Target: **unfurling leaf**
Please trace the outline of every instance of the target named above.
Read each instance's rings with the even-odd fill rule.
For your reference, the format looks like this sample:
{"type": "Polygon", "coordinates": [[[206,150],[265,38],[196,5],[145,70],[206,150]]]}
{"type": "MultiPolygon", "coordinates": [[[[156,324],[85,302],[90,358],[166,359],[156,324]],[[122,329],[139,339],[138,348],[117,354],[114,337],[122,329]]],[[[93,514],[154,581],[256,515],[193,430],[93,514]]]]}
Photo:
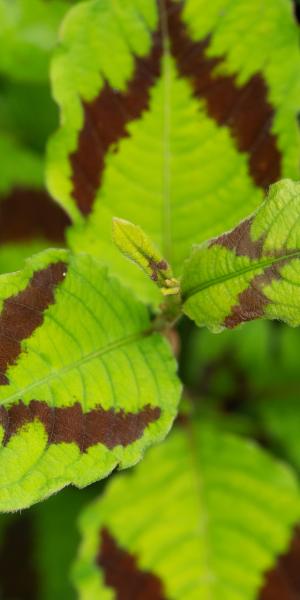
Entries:
{"type": "Polygon", "coordinates": [[[299,109],[300,70],[299,31],[292,14],[290,0],[273,0],[262,4],[262,0],[215,0],[208,6],[207,0],[92,0],[78,5],[68,15],[61,30],[62,43],[52,66],[53,93],[61,108],[61,127],[49,145],[48,180],[51,193],[66,209],[74,221],[67,240],[73,249],[94,254],[109,265],[112,272],[147,301],[159,301],[157,290],[132,264],[125,264],[111,240],[111,220],[114,215],[138,224],[147,232],[178,277],[182,274],[182,264],[189,254],[192,242],[199,243],[232,227],[260,204],[266,187],[282,177],[299,178],[299,141],[296,115],[299,109]]]}
{"type": "Polygon", "coordinates": [[[86,509],[81,518],[82,543],[73,576],[82,600],[103,600],[122,597],[135,600],[145,597],[154,600],[253,600],[262,583],[264,572],[271,567],[277,555],[286,549],[291,535],[291,529],[299,518],[300,500],[298,484],[290,471],[252,443],[234,436],[221,433],[204,422],[195,422],[174,430],[165,443],[150,450],[145,459],[131,475],[115,477],[101,498],[86,509]]]}
{"type": "Polygon", "coordinates": [[[200,326],[204,325],[213,331],[219,331],[225,327],[232,328],[246,321],[261,318],[282,320],[292,326],[299,326],[300,319],[300,184],[286,179],[272,186],[264,203],[253,215],[241,223],[234,229],[200,246],[196,246],[190,258],[185,264],[182,281],[183,311],[200,326]]]}
{"type": "Polygon", "coordinates": [[[175,373],[175,363],[167,343],[160,334],[152,332],[147,309],[116,281],[109,278],[105,269],[87,255],[72,256],[65,250],[49,250],[33,257],[21,272],[0,276],[0,294],[2,306],[0,314],[0,430],[1,436],[0,459],[0,510],[5,511],[26,507],[71,483],[81,487],[106,476],[117,466],[125,468],[136,463],[148,445],[163,438],[170,428],[176,412],[180,389],[175,373]]]}
{"type": "Polygon", "coordinates": [[[174,277],[171,269],[167,262],[156,249],[149,238],[139,226],[135,225],[128,221],[123,219],[113,218],[113,239],[116,245],[122,253],[140,267],[158,286],[165,295],[174,295],[179,293],[179,283],[174,277]]]}

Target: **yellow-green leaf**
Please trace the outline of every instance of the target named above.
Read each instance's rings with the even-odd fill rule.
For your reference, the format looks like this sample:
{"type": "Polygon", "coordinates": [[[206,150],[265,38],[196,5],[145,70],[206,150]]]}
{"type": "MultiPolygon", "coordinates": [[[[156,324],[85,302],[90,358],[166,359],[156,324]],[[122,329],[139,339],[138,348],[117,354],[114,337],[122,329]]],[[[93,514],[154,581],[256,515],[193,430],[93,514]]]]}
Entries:
{"type": "Polygon", "coordinates": [[[65,250],[49,250],[34,256],[20,272],[0,276],[0,344],[0,511],[16,510],[30,505],[72,483],[80,487],[107,476],[115,467],[126,468],[139,461],[146,447],[166,435],[175,416],[180,393],[180,386],[175,371],[175,364],[170,347],[161,335],[152,331],[147,309],[132,296],[131,292],[119,285],[95,259],[87,255],[73,256],[65,250]]]}
{"type": "Polygon", "coordinates": [[[130,475],[115,477],[108,486],[103,496],[84,511],[80,523],[82,541],[73,577],[81,600],[111,600],[122,596],[135,600],[144,596],[153,600],[254,600],[263,581],[264,572],[269,569],[278,554],[284,551],[288,544],[293,526],[299,518],[300,500],[298,483],[290,470],[274,459],[252,442],[214,430],[208,423],[200,422],[175,429],[165,443],[149,451],[144,461],[130,475]]]}

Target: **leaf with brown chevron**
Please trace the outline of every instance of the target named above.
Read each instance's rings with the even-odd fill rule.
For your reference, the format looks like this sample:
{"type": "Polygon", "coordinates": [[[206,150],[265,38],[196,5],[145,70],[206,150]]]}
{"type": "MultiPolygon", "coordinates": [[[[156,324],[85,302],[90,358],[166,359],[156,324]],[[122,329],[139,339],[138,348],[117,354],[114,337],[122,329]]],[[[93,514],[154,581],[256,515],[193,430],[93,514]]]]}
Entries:
{"type": "Polygon", "coordinates": [[[151,286],[140,277],[131,277],[134,269],[122,267],[111,241],[111,218],[116,216],[139,224],[155,242],[178,276],[193,239],[197,244],[231,227],[258,206],[268,185],[283,177],[298,178],[299,143],[296,118],[299,104],[300,62],[297,27],[287,0],[267,3],[262,12],[260,0],[222,1],[208,12],[205,0],[132,0],[128,3],[93,0],[75,7],[70,13],[63,29],[64,44],[53,63],[53,90],[61,108],[62,126],[49,145],[48,180],[52,194],[67,210],[75,223],[68,236],[70,247],[93,253],[106,262],[120,279],[135,288],[144,298],[149,299],[151,286]]]}
{"type": "Polygon", "coordinates": [[[1,480],[0,511],[15,510],[26,507],[71,483],[81,487],[106,476],[116,467],[125,468],[137,462],[148,445],[163,438],[169,429],[175,416],[180,393],[180,386],[175,373],[175,363],[168,345],[162,336],[151,332],[148,310],[114,279],[110,279],[105,268],[88,255],[73,256],[66,250],[49,250],[36,255],[27,262],[23,271],[1,276],[0,343],[0,448],[1,480]]]}
{"type": "Polygon", "coordinates": [[[241,436],[226,432],[203,417],[190,419],[187,414],[181,423],[177,423],[164,443],[150,449],[142,462],[126,476],[115,476],[108,484],[103,494],[83,510],[80,519],[81,542],[73,572],[73,579],[80,600],[90,597],[96,600],[112,597],[121,600],[217,600],[233,598],[247,600],[258,598],[258,591],[262,584],[265,571],[273,564],[277,555],[285,552],[290,542],[291,530],[299,519],[299,495],[296,477],[283,465],[258,446],[241,436]],[[252,561],[249,551],[249,535],[256,559],[252,561]],[[262,522],[269,533],[268,537],[261,535],[262,522]],[[262,463],[268,474],[268,479],[262,476],[262,463]],[[235,511],[228,511],[229,506],[235,506],[235,511]],[[244,520],[245,509],[249,518],[244,520]],[[231,540],[229,552],[227,540],[231,540]]]}
{"type": "Polygon", "coordinates": [[[163,51],[168,40],[171,54],[176,64],[178,75],[189,80],[193,94],[205,103],[208,114],[218,125],[228,127],[239,151],[249,153],[249,171],[255,184],[264,188],[281,177],[281,154],[278,147],[277,138],[272,131],[274,109],[269,102],[267,85],[261,73],[254,74],[244,85],[239,86],[234,75],[218,75],[218,66],[222,67],[225,58],[209,56],[210,36],[201,41],[192,41],[183,17],[183,3],[172,0],[159,0],[158,5],[158,26],[151,38],[151,49],[147,57],[135,57],[135,65],[133,73],[124,93],[110,87],[106,81],[98,97],[90,102],[84,102],[84,124],[79,135],[77,148],[70,156],[72,171],[73,188],[72,195],[83,215],[91,212],[94,201],[101,183],[105,166],[105,156],[113,146],[115,151],[120,140],[129,135],[127,125],[133,120],[140,118],[145,110],[149,110],[151,89],[163,72],[163,51]]]}
{"type": "Polygon", "coordinates": [[[185,265],[182,282],[184,312],[190,316],[200,326],[204,325],[216,332],[225,327],[232,328],[244,322],[259,318],[277,319],[282,320],[293,326],[300,325],[300,296],[299,292],[300,272],[300,229],[299,225],[300,205],[300,184],[286,179],[272,186],[264,203],[255,213],[232,230],[200,246],[196,246],[190,258],[185,265]]]}

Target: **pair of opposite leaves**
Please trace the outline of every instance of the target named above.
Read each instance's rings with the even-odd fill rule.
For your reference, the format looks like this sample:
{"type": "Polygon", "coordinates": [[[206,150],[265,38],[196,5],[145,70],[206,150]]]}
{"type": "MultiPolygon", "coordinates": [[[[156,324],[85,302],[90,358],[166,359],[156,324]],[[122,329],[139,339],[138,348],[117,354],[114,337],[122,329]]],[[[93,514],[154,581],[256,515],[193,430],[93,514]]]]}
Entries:
{"type": "MultiPolygon", "coordinates": [[[[242,69],[234,47],[238,30],[245,26],[245,13],[253,23],[252,41],[261,35],[253,3],[227,3],[222,22],[217,19],[223,3],[218,1],[204,20],[195,17],[200,0],[162,3],[128,1],[125,5],[91,0],[71,10],[62,29],[63,44],[53,64],[54,92],[63,109],[63,126],[50,143],[49,178],[52,190],[75,220],[69,236],[80,230],[78,250],[87,249],[86,242],[98,209],[109,226],[105,235],[112,236],[107,191],[114,195],[118,190],[111,176],[121,172],[114,160],[124,160],[128,149],[149,148],[153,160],[143,163],[153,180],[159,176],[163,160],[164,183],[135,214],[130,175],[123,191],[131,195],[125,210],[150,224],[160,223],[155,210],[162,211],[162,198],[171,201],[166,213],[174,215],[173,230],[179,236],[171,248],[182,248],[173,266],[175,274],[197,236],[198,220],[191,209],[189,190],[197,193],[199,222],[209,219],[209,226],[200,230],[200,239],[215,226],[216,214],[224,227],[246,211],[247,197],[257,204],[263,193],[251,183],[248,166],[258,165],[255,152],[239,153],[232,124],[242,126],[243,116],[257,86],[256,70],[261,68],[274,102],[271,119],[267,96],[262,94],[258,108],[264,107],[255,131],[266,149],[278,142],[282,172],[295,174],[296,143],[293,111],[298,78],[289,78],[278,66],[288,50],[292,73],[298,65],[298,48],[295,42],[296,27],[284,2],[273,3],[271,8],[265,8],[270,30],[277,35],[254,47],[257,51],[248,56],[248,42],[242,38],[247,59],[242,69]],[[98,149],[97,162],[101,166],[100,148],[112,139],[100,138],[94,127],[113,127],[124,115],[123,132],[118,148],[107,143],[103,178],[92,213],[86,223],[72,196],[77,194],[82,152],[76,155],[76,147],[98,149]],[[202,136],[210,136],[215,153],[222,138],[225,184],[206,196],[201,193],[205,170],[197,168],[200,129],[202,136]],[[192,97],[192,73],[184,75],[183,64],[189,64],[192,56],[196,56],[212,90],[211,100],[192,97]],[[230,93],[230,119],[220,128],[210,114],[220,85],[230,93]],[[140,87],[144,79],[147,93],[138,119],[127,119],[139,98],[140,87]],[[180,242],[180,209],[189,215],[184,246],[180,242]],[[231,187],[225,163],[228,157],[239,177],[231,187]],[[283,101],[282,88],[290,84],[289,106],[283,101]],[[146,58],[151,54],[159,73],[152,72],[146,58]],[[204,211],[203,198],[211,200],[214,210],[204,211]],[[113,60],[104,50],[113,43],[116,49],[113,60]],[[94,121],[112,109],[114,119],[94,121]],[[186,167],[180,169],[170,160],[177,156],[186,167]],[[236,205],[231,215],[229,197],[236,205]],[[161,126],[169,119],[172,129],[161,126]],[[209,32],[211,41],[201,42],[209,32]],[[153,146],[159,132],[159,147],[153,146]],[[226,59],[214,58],[227,52],[226,59]],[[183,108],[189,116],[183,120],[183,108]],[[186,170],[191,180],[184,180],[186,170]]],[[[1,506],[4,511],[28,505],[71,482],[81,486],[106,475],[117,465],[125,467],[136,463],[147,445],[166,436],[176,413],[180,390],[171,353],[160,333],[152,333],[147,310],[128,289],[109,279],[106,272],[92,256],[72,256],[64,251],[50,251],[33,258],[22,272],[1,277],[1,395],[2,447],[0,455],[2,484],[1,506]]],[[[282,318],[294,326],[298,321],[297,294],[298,239],[297,220],[298,185],[286,182],[273,187],[269,199],[256,214],[236,229],[195,250],[185,265],[181,283],[183,313],[216,331],[254,317],[282,318]]],[[[124,271],[127,285],[142,290],[126,271],[126,263],[120,255],[121,271],[112,264],[110,249],[104,256],[121,279],[124,271]]],[[[266,172],[272,180],[272,161],[267,150],[264,156],[266,172]]],[[[102,254],[102,229],[96,229],[98,242],[93,252],[102,254]]],[[[134,179],[137,191],[147,193],[148,184],[134,179]]],[[[111,210],[118,212],[118,204],[110,200],[111,210]]],[[[160,247],[165,245],[165,236],[160,232],[160,247]]],[[[212,169],[220,175],[215,160],[212,169]]]]}
{"type": "MultiPolygon", "coordinates": [[[[47,494],[48,489],[58,489],[70,481],[82,485],[107,474],[118,464],[125,467],[135,463],[147,445],[166,434],[176,413],[180,389],[171,352],[162,336],[152,328],[147,309],[130,291],[108,276],[107,270],[89,255],[72,255],[66,250],[49,250],[31,259],[22,272],[1,276],[1,393],[2,397],[1,416],[3,438],[0,458],[3,463],[3,507],[10,508],[28,504],[47,494]],[[21,498],[18,492],[20,479],[26,477],[27,484],[32,479],[27,498],[21,485],[21,498]],[[63,457],[57,472],[57,461],[61,453],[63,457]],[[24,461],[24,445],[29,447],[24,461]],[[35,467],[37,460],[41,471],[37,473],[35,467]]],[[[282,319],[291,325],[299,325],[299,232],[297,226],[299,210],[299,185],[286,181],[272,187],[269,198],[255,214],[229,233],[195,249],[185,265],[182,280],[182,310],[197,321],[215,329],[260,316],[282,319]]]]}
{"type": "MultiPolygon", "coordinates": [[[[63,32],[64,46],[56,59],[53,72],[55,93],[62,106],[65,124],[50,145],[49,178],[52,190],[75,221],[69,235],[71,247],[98,255],[105,253],[113,272],[148,300],[153,298],[147,287],[129,273],[108,242],[112,213],[132,219],[154,234],[163,212],[162,230],[153,237],[172,264],[176,275],[193,242],[223,231],[262,199],[262,193],[249,176],[262,187],[281,174],[297,175],[296,111],[299,76],[294,74],[299,61],[295,29],[284,1],[265,8],[271,34],[262,45],[256,2],[214,3],[204,20],[200,0],[187,0],[183,13],[181,2],[156,3],[127,1],[125,6],[96,0],[84,3],[68,15],[63,32]],[[215,118],[215,95],[201,89],[197,103],[191,92],[192,73],[184,72],[192,52],[198,56],[212,90],[221,85],[230,93],[227,119],[215,118]],[[123,141],[102,137],[102,148],[92,122],[97,117],[99,89],[100,117],[114,95],[125,116],[123,141]],[[148,82],[140,119],[128,119],[128,78],[134,98],[140,70],[129,80],[134,71],[134,56],[139,56],[148,82]],[[256,139],[244,147],[236,129],[241,127],[248,103],[259,90],[262,109],[257,122],[256,139]],[[95,201],[93,212],[85,222],[87,181],[83,187],[80,173],[86,168],[85,151],[94,137],[96,170],[89,182],[103,185],[87,196],[95,201]],[[123,160],[139,155],[141,148],[150,149],[151,160],[143,160],[144,168],[123,178],[131,169],[123,160]],[[255,72],[262,69],[274,104],[271,113],[264,87],[255,72]],[[240,26],[248,30],[253,21],[252,40],[259,39],[252,54],[240,26]],[[242,40],[244,69],[236,60],[237,31],[242,40]],[[108,42],[117,49],[112,62],[101,49],[108,42]],[[153,45],[154,73],[145,58],[153,39],[153,45]],[[200,172],[197,165],[205,163],[197,148],[202,148],[211,160],[200,172]],[[193,45],[183,47],[188,22],[193,45]],[[289,69],[277,71],[286,53],[289,57],[289,69]],[[215,190],[209,164],[221,179],[215,190]],[[103,179],[97,169],[104,156],[106,169],[103,179]],[[223,61],[215,57],[229,51],[228,42],[233,51],[223,61]],[[118,210],[120,194],[125,191],[123,210],[118,210]],[[206,212],[198,197],[215,208],[206,212]],[[211,140],[211,148],[200,143],[200,139],[211,140]],[[215,160],[217,148],[221,150],[220,164],[215,160]],[[155,145],[157,130],[161,134],[159,147],[155,145]],[[222,6],[224,19],[216,25],[222,6]],[[163,36],[155,34],[159,22],[163,36]],[[283,101],[289,88],[289,105],[283,101]],[[150,102],[148,88],[154,83],[150,102]],[[202,44],[208,32],[212,36],[202,44]]],[[[79,487],[106,475],[117,465],[124,468],[137,462],[148,444],[165,437],[176,414],[180,390],[170,349],[159,333],[152,331],[148,311],[129,290],[110,277],[95,257],[52,250],[33,257],[22,272],[1,277],[1,430],[2,436],[0,509],[12,510],[28,506],[73,481],[79,487]]],[[[298,325],[299,185],[286,181],[273,187],[268,201],[242,225],[196,249],[185,264],[181,280],[182,311],[215,331],[256,317],[281,318],[292,325],[298,325]]],[[[232,485],[239,500],[238,525],[234,541],[253,557],[251,568],[236,570],[224,584],[225,555],[222,543],[228,548],[229,532],[217,527],[211,534],[221,553],[213,551],[215,565],[209,565],[205,556],[209,542],[198,528],[200,472],[198,453],[181,448],[186,467],[174,459],[173,444],[189,444],[190,435],[181,431],[166,442],[163,469],[170,463],[171,480],[175,490],[184,476],[189,505],[184,510],[191,519],[186,551],[178,558],[191,565],[191,551],[204,566],[201,587],[206,586],[207,597],[212,597],[212,585],[220,586],[219,598],[251,598],[263,571],[286,543],[290,527],[299,517],[299,494],[297,485],[287,470],[258,454],[253,457],[262,473],[252,472],[258,482],[269,472],[271,486],[259,487],[258,496],[266,500],[268,508],[278,498],[279,529],[277,518],[268,520],[268,510],[254,509],[253,521],[258,518],[271,545],[259,547],[240,532],[245,518],[240,500],[241,488],[253,489],[253,482],[243,480],[244,464],[230,473],[230,456],[249,455],[244,442],[224,454],[229,462],[218,481],[225,494],[210,497],[216,522],[221,506],[232,506],[232,485]]],[[[189,587],[192,597],[200,591],[193,581],[178,581],[167,560],[164,566],[145,554],[146,579],[152,568],[162,578],[167,592],[157,588],[161,598],[167,593],[180,599],[189,587]]],[[[98,549],[103,578],[107,577],[105,549],[127,546],[127,539],[113,540],[122,528],[107,521],[99,532],[104,546],[98,549]]],[[[197,433],[196,438],[202,446],[213,491],[219,454],[208,450],[218,437],[197,433]]],[[[103,591],[92,572],[97,541],[94,534],[91,571],[92,581],[83,586],[85,598],[103,591]]],[[[136,545],[130,541],[128,549],[143,555],[141,544],[154,549],[156,544],[139,536],[136,545]]],[[[174,521],[180,523],[182,502],[174,502],[174,521]]],[[[113,582],[105,580],[105,594],[112,598],[113,582]]],[[[147,461],[141,467],[142,479],[149,476],[147,461]]],[[[116,503],[112,518],[118,517],[120,506],[116,503]]],[[[148,493],[138,481],[136,492],[148,493]]],[[[177,538],[183,543],[187,529],[177,538]]]]}

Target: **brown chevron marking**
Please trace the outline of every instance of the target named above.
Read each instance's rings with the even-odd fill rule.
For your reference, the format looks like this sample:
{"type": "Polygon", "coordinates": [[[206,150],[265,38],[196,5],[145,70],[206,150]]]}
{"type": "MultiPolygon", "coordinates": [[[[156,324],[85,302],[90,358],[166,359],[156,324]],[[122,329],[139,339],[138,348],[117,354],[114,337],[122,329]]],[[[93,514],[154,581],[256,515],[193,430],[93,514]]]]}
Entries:
{"type": "Polygon", "coordinates": [[[276,136],[271,132],[274,111],[267,98],[267,89],[266,84],[261,74],[257,73],[243,86],[238,87],[235,77],[217,74],[215,69],[223,64],[223,58],[208,58],[207,53],[210,42],[209,38],[195,43],[190,37],[182,18],[183,3],[172,0],[166,0],[166,5],[168,9],[168,26],[171,43],[171,50],[176,60],[180,75],[191,81],[195,96],[205,101],[208,113],[220,126],[227,126],[230,130],[239,150],[249,154],[249,169],[252,177],[257,186],[264,188],[281,177],[281,156],[277,146],[276,136]]]}
{"type": "MultiPolygon", "coordinates": [[[[271,132],[274,111],[267,98],[267,86],[261,74],[257,73],[245,84],[239,87],[234,76],[218,75],[215,69],[223,63],[223,57],[208,58],[207,53],[210,42],[209,38],[195,43],[190,37],[182,18],[183,3],[172,0],[157,0],[160,17],[165,12],[168,34],[170,38],[171,51],[176,61],[179,73],[183,77],[191,81],[195,96],[205,101],[208,113],[218,124],[229,128],[239,150],[249,154],[249,171],[257,186],[264,188],[281,177],[281,156],[277,146],[276,136],[271,132]]],[[[138,119],[149,106],[150,90],[161,73],[161,62],[163,51],[163,34],[160,22],[158,29],[152,36],[152,49],[148,57],[142,58],[135,57],[135,67],[133,76],[124,92],[114,90],[106,81],[98,97],[92,101],[83,103],[84,117],[84,124],[79,136],[77,149],[70,155],[72,171],[73,190],[72,194],[81,212],[86,215],[91,212],[96,193],[101,184],[107,152],[116,146],[120,139],[128,136],[127,124],[133,120],[138,119]]]]}
{"type": "Polygon", "coordinates": [[[251,238],[250,232],[254,217],[252,216],[239,224],[235,229],[216,238],[211,241],[210,246],[219,245],[223,246],[228,249],[235,252],[236,256],[246,256],[252,259],[258,259],[262,257],[263,245],[265,236],[263,236],[254,242],[251,238]]]}
{"type": "Polygon", "coordinates": [[[289,255],[293,256],[297,251],[294,249],[282,249],[273,253],[263,254],[264,235],[254,243],[251,239],[250,232],[253,216],[232,231],[212,241],[212,245],[220,243],[229,249],[235,251],[238,256],[246,256],[257,260],[272,256],[280,259],[275,263],[265,268],[263,273],[254,277],[250,282],[248,288],[239,294],[238,303],[234,305],[229,316],[225,319],[224,323],[225,327],[233,328],[242,323],[248,321],[263,317],[265,313],[265,308],[271,302],[263,293],[263,287],[271,284],[273,281],[281,279],[280,268],[289,262],[289,255]]]}
{"type": "Polygon", "coordinates": [[[107,528],[102,528],[100,535],[100,549],[96,561],[97,565],[103,570],[105,584],[114,590],[116,600],[167,600],[163,590],[163,584],[159,577],[150,572],[140,570],[137,564],[136,557],[120,547],[112,535],[107,528]]]}
{"type": "Polygon", "coordinates": [[[105,410],[101,407],[96,407],[87,413],[83,413],[80,403],[76,403],[69,407],[62,407],[52,408],[45,402],[33,400],[27,406],[21,401],[7,409],[3,406],[0,407],[0,423],[4,429],[4,445],[24,426],[37,420],[44,425],[48,438],[48,444],[69,443],[76,443],[82,452],[87,451],[91,446],[102,443],[110,450],[119,445],[126,446],[141,438],[147,426],[160,418],[161,408],[147,405],[137,413],[126,412],[121,410],[115,413],[114,409],[105,410]]]}
{"type": "Polygon", "coordinates": [[[300,596],[300,532],[298,528],[295,532],[290,548],[286,554],[280,557],[276,565],[266,576],[265,583],[259,595],[259,600],[299,600],[300,596]]]}
{"type": "Polygon", "coordinates": [[[296,253],[296,249],[288,249],[282,248],[280,251],[263,253],[263,247],[265,240],[265,233],[257,240],[253,241],[251,237],[251,227],[254,219],[254,215],[242,222],[234,229],[214,239],[209,243],[209,247],[220,245],[235,253],[236,256],[245,256],[257,261],[272,256],[281,260],[266,268],[262,274],[255,276],[249,284],[248,288],[239,295],[237,304],[232,307],[231,314],[224,320],[224,325],[229,328],[233,328],[243,322],[262,317],[265,312],[265,308],[270,302],[263,292],[263,287],[281,278],[279,269],[289,261],[289,256],[296,253]]]}
{"type": "Polygon", "coordinates": [[[58,204],[54,202],[46,192],[42,190],[15,188],[9,195],[1,199],[0,204],[0,243],[25,241],[33,239],[42,238],[57,243],[64,243],[64,236],[66,227],[70,224],[70,220],[58,204]]]}
{"type": "Polygon", "coordinates": [[[240,294],[238,300],[238,304],[233,307],[230,315],[225,319],[224,324],[227,328],[233,328],[242,323],[248,321],[263,317],[265,312],[265,307],[271,302],[264,294],[262,290],[263,287],[272,283],[272,281],[280,279],[279,267],[283,266],[287,259],[283,260],[265,269],[263,273],[253,278],[249,285],[249,287],[240,294]]]}
{"type": "Polygon", "coordinates": [[[4,301],[3,308],[0,315],[0,385],[7,385],[9,381],[6,375],[6,371],[10,365],[14,364],[21,352],[21,342],[25,339],[31,336],[35,329],[41,325],[44,317],[43,313],[54,301],[54,297],[55,287],[63,280],[67,269],[67,265],[61,261],[50,265],[46,268],[35,272],[26,288],[14,296],[9,297],[4,301]]]}
{"type": "Polygon", "coordinates": [[[113,148],[123,138],[128,136],[127,124],[138,118],[149,107],[150,89],[160,74],[161,67],[162,43],[160,31],[156,31],[152,37],[152,48],[148,57],[143,58],[135,57],[135,67],[133,76],[127,87],[126,91],[122,92],[115,90],[106,82],[98,97],[91,102],[83,102],[84,116],[84,124],[79,136],[78,146],[74,153],[70,155],[72,170],[73,190],[72,194],[81,212],[86,215],[91,212],[97,190],[101,184],[106,155],[109,149],[113,148]]]}

